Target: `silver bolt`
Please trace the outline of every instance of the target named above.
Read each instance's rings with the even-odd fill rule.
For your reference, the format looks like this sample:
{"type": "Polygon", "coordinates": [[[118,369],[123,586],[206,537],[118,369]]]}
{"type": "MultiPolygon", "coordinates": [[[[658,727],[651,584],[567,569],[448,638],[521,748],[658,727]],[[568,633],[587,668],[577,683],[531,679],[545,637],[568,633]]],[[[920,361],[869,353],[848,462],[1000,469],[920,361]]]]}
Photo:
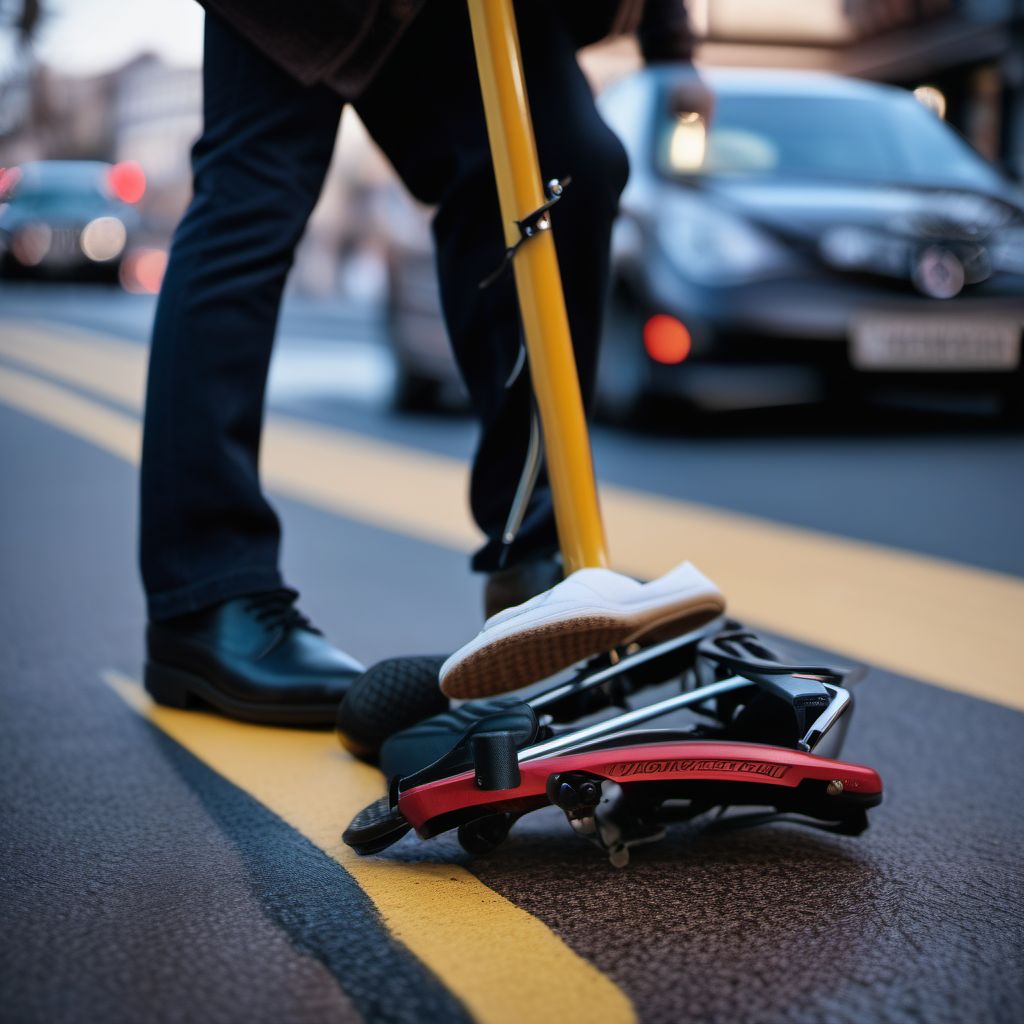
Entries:
{"type": "Polygon", "coordinates": [[[837,796],[843,793],[844,789],[844,785],[842,781],[838,780],[832,780],[827,784],[826,791],[827,795],[832,796],[837,796]]]}

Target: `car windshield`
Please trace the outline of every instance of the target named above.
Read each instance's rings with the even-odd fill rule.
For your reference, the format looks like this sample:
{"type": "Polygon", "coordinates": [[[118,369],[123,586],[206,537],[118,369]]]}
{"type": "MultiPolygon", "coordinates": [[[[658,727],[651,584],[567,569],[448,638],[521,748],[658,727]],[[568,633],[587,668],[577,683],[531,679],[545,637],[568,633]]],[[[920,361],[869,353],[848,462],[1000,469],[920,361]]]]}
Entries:
{"type": "Polygon", "coordinates": [[[657,159],[661,170],[673,176],[722,175],[767,178],[824,178],[852,181],[1000,188],[1000,176],[946,124],[911,97],[860,98],[817,96],[719,94],[710,131],[705,135],[703,122],[694,115],[668,113],[659,134],[657,159]]]}
{"type": "Polygon", "coordinates": [[[21,209],[29,208],[39,213],[87,204],[92,205],[106,201],[107,197],[103,165],[29,165],[15,179],[8,198],[21,209]]]}

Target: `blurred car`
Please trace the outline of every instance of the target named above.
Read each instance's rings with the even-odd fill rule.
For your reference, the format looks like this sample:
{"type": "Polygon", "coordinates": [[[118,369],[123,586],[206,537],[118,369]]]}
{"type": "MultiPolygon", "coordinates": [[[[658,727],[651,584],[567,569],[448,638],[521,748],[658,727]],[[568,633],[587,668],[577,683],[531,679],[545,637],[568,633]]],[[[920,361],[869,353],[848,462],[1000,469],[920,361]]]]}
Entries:
{"type": "Polygon", "coordinates": [[[118,278],[123,257],[139,224],[139,216],[133,205],[144,194],[145,182],[142,170],[134,163],[111,164],[98,161],[51,160],[26,163],[0,173],[0,268],[5,276],[118,278]]]}
{"type": "MultiPolygon", "coordinates": [[[[613,241],[613,286],[598,378],[598,409],[619,420],[659,406],[659,400],[727,395],[754,403],[771,388],[771,377],[793,373],[845,399],[882,384],[995,393],[1018,411],[1022,402],[1021,333],[1024,322],[1024,198],[1019,190],[907,90],[820,73],[717,69],[703,74],[716,100],[710,127],[685,105],[694,83],[683,71],[665,65],[635,73],[607,89],[599,99],[600,111],[625,144],[632,167],[613,241]]],[[[392,222],[388,302],[402,401],[420,406],[432,401],[439,383],[457,379],[443,332],[426,217],[410,207],[392,222]]]]}
{"type": "Polygon", "coordinates": [[[453,358],[443,318],[430,225],[430,208],[416,202],[395,182],[390,182],[375,197],[374,219],[385,241],[386,261],[386,334],[394,360],[392,407],[403,412],[428,411],[448,404],[463,406],[468,397],[453,358]]]}
{"type": "Polygon", "coordinates": [[[1017,189],[909,91],[820,73],[717,70],[705,74],[716,101],[711,127],[684,106],[686,75],[663,66],[642,71],[609,88],[599,100],[600,110],[627,147],[632,167],[614,243],[615,284],[599,379],[600,402],[614,413],[627,414],[654,399],[700,393],[724,385],[743,364],[760,374],[772,368],[814,368],[835,394],[858,394],[879,382],[995,390],[1013,405],[1021,403],[1021,332],[1024,325],[1024,199],[1017,189]]]}

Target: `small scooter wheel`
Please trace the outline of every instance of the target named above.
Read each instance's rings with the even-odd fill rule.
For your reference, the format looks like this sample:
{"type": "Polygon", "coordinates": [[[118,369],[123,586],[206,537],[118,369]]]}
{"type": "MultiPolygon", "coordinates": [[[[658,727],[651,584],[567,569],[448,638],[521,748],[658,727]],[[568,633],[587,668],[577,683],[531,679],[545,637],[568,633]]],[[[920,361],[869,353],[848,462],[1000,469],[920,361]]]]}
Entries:
{"type": "Polygon", "coordinates": [[[341,744],[357,757],[372,761],[376,759],[382,743],[393,734],[448,709],[449,701],[439,689],[438,676],[445,655],[392,658],[375,664],[353,682],[339,708],[337,730],[341,744]]]}
{"type": "Polygon", "coordinates": [[[457,833],[459,842],[463,849],[475,856],[483,856],[489,853],[505,840],[513,823],[516,819],[515,815],[503,813],[482,817],[460,825],[457,833]]]}

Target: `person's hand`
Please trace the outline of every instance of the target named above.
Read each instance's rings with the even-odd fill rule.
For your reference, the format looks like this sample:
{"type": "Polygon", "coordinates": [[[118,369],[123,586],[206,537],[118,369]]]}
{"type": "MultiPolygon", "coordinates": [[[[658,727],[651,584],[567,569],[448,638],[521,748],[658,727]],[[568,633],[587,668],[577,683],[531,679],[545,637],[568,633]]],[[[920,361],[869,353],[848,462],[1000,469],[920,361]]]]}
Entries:
{"type": "Polygon", "coordinates": [[[638,40],[644,63],[648,66],[671,66],[677,69],[672,81],[678,81],[678,88],[670,98],[670,111],[681,119],[694,114],[701,118],[706,128],[710,122],[714,107],[714,97],[692,63],[697,42],[684,0],[644,0],[638,31],[638,40]]]}
{"type": "Polygon", "coordinates": [[[710,125],[715,106],[715,99],[713,93],[692,63],[687,62],[679,64],[677,73],[674,77],[669,95],[670,112],[681,119],[690,114],[697,114],[702,120],[706,128],[710,125]]]}

